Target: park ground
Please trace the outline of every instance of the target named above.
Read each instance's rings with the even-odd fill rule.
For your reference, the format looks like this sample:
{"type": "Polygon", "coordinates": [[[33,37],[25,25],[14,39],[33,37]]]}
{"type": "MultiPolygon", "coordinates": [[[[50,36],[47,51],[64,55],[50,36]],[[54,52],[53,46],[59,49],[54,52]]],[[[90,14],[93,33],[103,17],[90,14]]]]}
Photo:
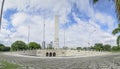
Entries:
{"type": "Polygon", "coordinates": [[[0,68],[3,69],[120,69],[120,53],[108,55],[100,56],[95,56],[85,57],[67,58],[66,57],[60,58],[38,58],[30,57],[16,56],[6,55],[1,53],[0,56],[0,61],[2,61],[1,66],[5,68],[0,68]]]}

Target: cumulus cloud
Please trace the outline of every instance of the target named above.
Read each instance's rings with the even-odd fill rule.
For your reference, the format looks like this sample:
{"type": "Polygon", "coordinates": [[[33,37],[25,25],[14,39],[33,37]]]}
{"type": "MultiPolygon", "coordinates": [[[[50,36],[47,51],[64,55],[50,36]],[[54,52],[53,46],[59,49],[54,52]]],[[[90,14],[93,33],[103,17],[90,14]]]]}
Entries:
{"type": "Polygon", "coordinates": [[[94,45],[96,43],[110,44],[114,45],[115,43],[115,41],[116,37],[105,31],[101,30],[100,26],[95,23],[95,21],[91,21],[87,22],[83,21],[77,17],[75,16],[77,15],[74,15],[74,19],[76,20],[78,24],[75,24],[69,28],[68,29],[66,32],[67,33],[66,36],[67,34],[66,38],[70,38],[65,41],[67,42],[68,41],[69,42],[70,40],[70,43],[68,43],[68,46],[87,46],[94,45]],[[114,42],[109,42],[112,40],[114,42]]]}
{"type": "MultiPolygon", "coordinates": [[[[54,41],[54,15],[57,14],[59,15],[59,26],[61,26],[66,24],[71,20],[69,19],[68,18],[68,14],[72,15],[74,20],[77,22],[69,26],[65,29],[63,27],[59,27],[60,48],[61,47],[63,47],[64,43],[64,29],[65,31],[65,40],[66,46],[70,47],[85,46],[90,46],[96,44],[94,43],[99,43],[110,44],[115,45],[115,42],[116,36],[112,36],[110,32],[114,27],[114,25],[115,21],[113,17],[104,13],[97,11],[95,12],[93,8],[89,2],[89,0],[84,0],[86,1],[80,0],[60,0],[58,3],[58,0],[18,0],[12,1],[14,0],[9,0],[5,2],[4,11],[4,12],[7,11],[9,9],[15,9],[18,11],[10,16],[10,19],[12,20],[9,21],[8,22],[6,18],[3,18],[3,23],[1,24],[4,24],[0,35],[1,39],[1,42],[2,42],[7,45],[10,45],[9,41],[11,40],[13,42],[17,40],[22,40],[26,42],[27,44],[28,36],[28,27],[30,27],[30,41],[34,41],[39,43],[41,44],[43,40],[43,23],[45,20],[45,30],[46,28],[45,34],[46,38],[46,43],[49,43],[50,41],[54,41]],[[76,4],[76,7],[78,7],[79,11],[83,12],[85,14],[91,18],[87,21],[84,21],[80,18],[77,15],[74,11],[72,13],[71,9],[74,8],[72,4],[76,4]],[[108,26],[108,30],[106,31],[104,31],[101,27],[101,25],[106,25],[108,26]],[[11,23],[12,27],[8,28],[11,23]],[[100,23],[100,24],[96,22],[99,21],[100,23]],[[2,41],[2,40],[4,40],[6,41],[2,41]],[[73,14],[70,14],[71,13],[73,14]],[[9,35],[11,36],[8,36],[9,35]]],[[[6,13],[2,14],[4,15],[6,13]]]]}

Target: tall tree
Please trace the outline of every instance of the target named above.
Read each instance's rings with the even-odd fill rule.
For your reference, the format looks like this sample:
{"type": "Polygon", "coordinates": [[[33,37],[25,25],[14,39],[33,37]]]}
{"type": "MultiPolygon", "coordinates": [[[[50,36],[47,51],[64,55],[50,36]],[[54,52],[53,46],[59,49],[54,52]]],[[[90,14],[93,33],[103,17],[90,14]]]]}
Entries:
{"type": "Polygon", "coordinates": [[[120,25],[120,0],[114,0],[115,2],[116,13],[117,13],[118,22],[120,25]]]}
{"type": "Polygon", "coordinates": [[[27,46],[25,42],[21,41],[16,41],[11,45],[13,46],[11,46],[13,51],[22,50],[26,50],[27,48],[27,46]]]}
{"type": "Polygon", "coordinates": [[[98,3],[98,0],[93,0],[94,5],[97,1],[98,3]]]}
{"type": "MultiPolygon", "coordinates": [[[[112,33],[114,35],[118,34],[119,33],[120,33],[120,24],[118,24],[118,27],[113,30],[112,33]]],[[[120,35],[117,37],[116,44],[117,42],[117,46],[120,46],[120,35]]]]}
{"type": "Polygon", "coordinates": [[[5,0],[2,1],[2,2],[0,15],[0,28],[1,30],[1,26],[2,18],[3,8],[5,0]]]}
{"type": "MultiPolygon", "coordinates": [[[[120,33],[120,0],[113,0],[115,3],[115,7],[117,15],[118,23],[118,27],[113,30],[112,34],[114,35],[120,33]]],[[[117,38],[116,42],[118,47],[119,45],[120,47],[120,34],[117,38]]]]}

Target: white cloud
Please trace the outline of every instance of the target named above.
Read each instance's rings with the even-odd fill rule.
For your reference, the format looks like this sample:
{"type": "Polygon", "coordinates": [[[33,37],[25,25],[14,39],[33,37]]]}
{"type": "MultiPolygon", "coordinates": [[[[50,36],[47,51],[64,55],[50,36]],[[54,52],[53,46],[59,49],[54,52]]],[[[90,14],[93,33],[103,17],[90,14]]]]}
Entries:
{"type": "Polygon", "coordinates": [[[107,44],[115,45],[116,44],[115,41],[116,37],[109,33],[104,31],[100,28],[100,25],[98,25],[95,23],[96,22],[91,20],[88,22],[83,21],[77,17],[75,16],[77,15],[73,14],[74,15],[74,19],[76,20],[78,24],[74,24],[72,27],[68,28],[67,33],[69,33],[65,35],[68,35],[65,37],[70,39],[65,40],[67,41],[65,42],[70,41],[67,46],[87,46],[92,45],[96,43],[100,43],[107,44]],[[72,34],[69,34],[70,33],[72,34]]]}
{"type": "Polygon", "coordinates": [[[115,25],[114,27],[115,23],[115,19],[111,16],[107,14],[98,12],[95,14],[95,17],[96,21],[100,23],[100,25],[107,25],[108,27],[108,32],[110,32],[114,29],[115,25]]]}
{"type": "MultiPolygon", "coordinates": [[[[10,30],[8,30],[4,28],[3,29],[0,35],[2,41],[3,40],[7,41],[11,40],[8,38],[7,40],[5,39],[9,33],[13,43],[15,40],[22,40],[26,42],[27,44],[28,34],[28,27],[30,24],[30,41],[35,41],[39,43],[42,43],[43,37],[42,39],[43,33],[43,16],[51,16],[45,18],[46,28],[46,42],[49,43],[50,41],[54,41],[54,16],[57,12],[59,15],[59,21],[60,25],[70,21],[67,18],[67,13],[68,15],[71,11],[72,6],[73,4],[71,3],[76,3],[76,4],[80,11],[84,12],[86,14],[90,17],[91,17],[89,21],[83,21],[79,18],[77,17],[75,13],[71,14],[75,17],[73,17],[77,23],[74,24],[70,26],[65,30],[66,41],[66,46],[72,47],[79,46],[88,46],[89,44],[92,45],[95,43],[102,43],[106,44],[106,43],[115,45],[115,42],[116,36],[112,36],[110,33],[110,31],[115,27],[113,26],[115,22],[114,18],[110,16],[103,13],[98,12],[94,12],[94,10],[90,4],[89,5],[89,0],[84,0],[86,1],[80,0],[60,0],[58,3],[58,0],[18,0],[12,1],[14,0],[7,0],[9,1],[5,1],[5,7],[4,11],[6,11],[8,9],[17,9],[18,12],[12,15],[11,18],[11,22],[13,26],[14,27],[10,30]],[[105,24],[107,24],[109,28],[108,32],[103,31],[100,26],[96,23],[96,20],[100,21],[100,23],[105,24]],[[33,14],[36,13],[43,13],[43,15],[36,15],[33,14]],[[13,30],[16,32],[11,32],[9,31],[13,30]],[[50,11],[48,12],[45,11],[50,11]]],[[[64,29],[62,28],[60,28],[60,36],[59,34],[60,40],[60,45],[62,48],[64,41],[64,29]]],[[[9,24],[9,23],[5,18],[3,23],[6,24],[5,27],[7,27],[7,23],[9,24]]],[[[9,43],[3,42],[6,44],[8,44],[9,43]]]]}
{"type": "Polygon", "coordinates": [[[28,23],[27,21],[31,22],[30,21],[29,18],[30,20],[30,15],[28,15],[24,13],[17,13],[14,15],[13,16],[11,19],[12,19],[12,23],[14,27],[16,27],[24,25],[28,23]]]}

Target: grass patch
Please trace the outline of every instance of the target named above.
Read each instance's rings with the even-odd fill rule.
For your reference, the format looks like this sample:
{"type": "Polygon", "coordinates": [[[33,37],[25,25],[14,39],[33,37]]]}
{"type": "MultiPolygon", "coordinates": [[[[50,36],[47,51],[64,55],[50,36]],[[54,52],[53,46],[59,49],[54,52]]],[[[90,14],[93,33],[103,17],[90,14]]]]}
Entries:
{"type": "Polygon", "coordinates": [[[0,62],[1,64],[0,69],[16,69],[20,66],[19,65],[10,63],[8,62],[0,62]]]}
{"type": "Polygon", "coordinates": [[[110,51],[113,53],[120,53],[120,51],[110,51]]]}

